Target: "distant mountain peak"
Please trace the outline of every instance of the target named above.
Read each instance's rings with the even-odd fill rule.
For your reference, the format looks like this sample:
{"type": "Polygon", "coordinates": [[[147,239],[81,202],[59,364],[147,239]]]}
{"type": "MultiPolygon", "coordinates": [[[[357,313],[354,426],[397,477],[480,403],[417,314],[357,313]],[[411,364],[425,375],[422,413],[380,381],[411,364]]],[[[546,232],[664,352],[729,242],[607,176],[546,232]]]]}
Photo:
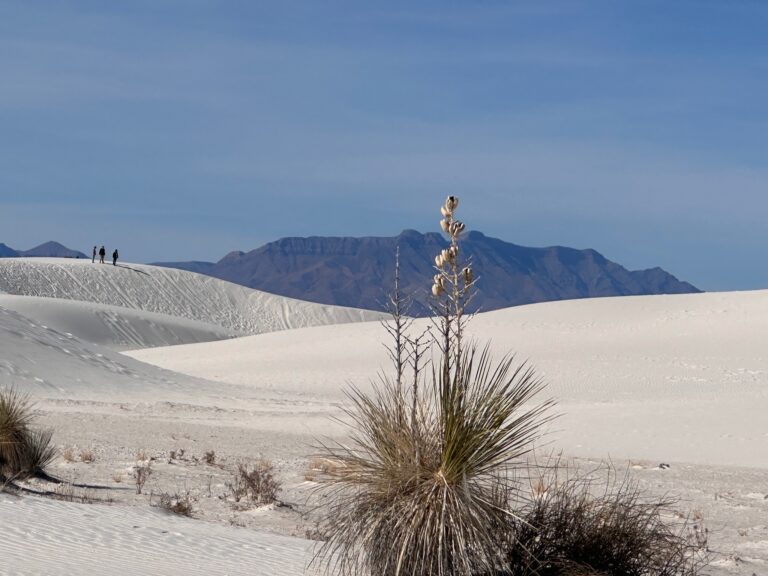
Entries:
{"type": "Polygon", "coordinates": [[[11,248],[4,244],[0,244],[0,257],[54,257],[77,258],[87,258],[84,253],[71,249],[56,241],[50,240],[31,249],[23,251],[11,248]]]}
{"type": "MultiPolygon", "coordinates": [[[[433,259],[437,251],[447,246],[447,240],[437,232],[422,233],[407,228],[395,237],[285,237],[247,252],[233,251],[217,262],[159,263],[159,265],[195,271],[268,292],[321,303],[379,310],[393,283],[396,247],[400,246],[401,288],[414,296],[413,314],[422,315],[429,313],[427,290],[433,274],[433,259]]],[[[475,305],[484,311],[522,304],[554,300],[609,296],[700,292],[695,287],[658,268],[642,271],[630,271],[591,249],[581,250],[560,246],[537,248],[521,246],[490,237],[478,231],[470,231],[462,241],[462,253],[470,258],[479,280],[475,305]]]]}

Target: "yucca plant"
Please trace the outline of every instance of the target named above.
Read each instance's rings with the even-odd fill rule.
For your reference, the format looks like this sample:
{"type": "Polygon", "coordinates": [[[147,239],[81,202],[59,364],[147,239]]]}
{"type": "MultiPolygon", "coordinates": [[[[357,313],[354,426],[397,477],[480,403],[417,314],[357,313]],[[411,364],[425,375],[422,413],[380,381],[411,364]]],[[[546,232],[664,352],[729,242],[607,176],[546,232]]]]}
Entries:
{"type": "Polygon", "coordinates": [[[46,467],[57,457],[57,450],[52,444],[53,430],[42,430],[32,429],[27,432],[21,446],[18,473],[19,477],[27,477],[32,476],[52,479],[45,471],[46,467]]]}
{"type": "Polygon", "coordinates": [[[55,449],[51,444],[52,432],[35,430],[30,427],[33,419],[32,412],[32,405],[27,396],[20,393],[14,389],[0,390],[0,480],[8,480],[43,474],[44,469],[53,459],[56,453],[55,449]]]}
{"type": "MultiPolygon", "coordinates": [[[[397,378],[383,378],[370,394],[354,388],[349,394],[350,441],[346,444],[326,443],[321,455],[337,463],[324,480],[327,502],[319,530],[326,538],[317,558],[344,574],[369,574],[379,576],[464,576],[490,572],[504,565],[503,553],[511,526],[514,465],[529,451],[545,420],[549,402],[531,408],[528,404],[543,386],[530,367],[516,364],[512,356],[495,363],[487,348],[480,350],[474,345],[464,346],[465,308],[471,297],[475,280],[470,267],[461,265],[458,242],[465,225],[453,218],[459,200],[450,196],[443,207],[441,227],[450,235],[450,247],[437,256],[433,289],[435,318],[434,342],[438,357],[429,371],[420,365],[420,340],[403,334],[401,319],[393,312],[394,329],[388,330],[394,339],[392,358],[397,378]],[[409,363],[413,369],[409,390],[403,385],[404,366],[409,363]]],[[[402,302],[396,281],[396,295],[391,302],[402,302]]]]}
{"type": "Polygon", "coordinates": [[[30,404],[28,398],[13,389],[0,390],[0,474],[7,476],[17,474],[22,464],[23,447],[31,420],[30,404]]]}

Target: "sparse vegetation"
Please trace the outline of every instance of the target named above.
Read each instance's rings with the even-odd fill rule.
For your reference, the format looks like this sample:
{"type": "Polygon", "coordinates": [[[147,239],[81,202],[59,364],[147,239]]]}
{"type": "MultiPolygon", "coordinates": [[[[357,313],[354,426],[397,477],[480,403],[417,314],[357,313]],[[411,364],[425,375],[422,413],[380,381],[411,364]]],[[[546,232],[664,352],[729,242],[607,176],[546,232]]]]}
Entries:
{"type": "Polygon", "coordinates": [[[171,513],[184,516],[191,517],[193,512],[193,504],[189,492],[185,492],[183,495],[164,493],[160,494],[159,499],[158,506],[163,509],[171,513]]]}
{"type": "Polygon", "coordinates": [[[90,449],[83,449],[80,453],[80,460],[85,463],[93,463],[96,459],[95,453],[90,449]]]}
{"type": "Polygon", "coordinates": [[[612,468],[600,471],[596,479],[578,475],[562,478],[563,472],[557,466],[548,468],[549,480],[540,484],[546,487],[545,491],[535,490],[532,498],[514,521],[505,574],[512,576],[569,576],[575,574],[594,574],[616,576],[695,576],[706,561],[706,541],[700,522],[690,524],[685,520],[674,525],[669,519],[674,516],[674,500],[660,500],[646,499],[636,485],[628,477],[618,480],[612,468]]]}
{"type": "Polygon", "coordinates": [[[149,478],[152,474],[151,462],[147,460],[143,462],[137,462],[133,469],[133,477],[135,481],[136,491],[137,494],[141,495],[144,486],[149,478]]]}
{"type": "Polygon", "coordinates": [[[66,447],[62,452],[62,457],[66,462],[71,463],[75,461],[75,454],[73,449],[69,447],[66,447]]]}
{"type": "Polygon", "coordinates": [[[231,481],[226,484],[233,499],[237,502],[246,499],[253,504],[269,504],[277,501],[277,495],[280,490],[280,483],[274,476],[274,467],[268,460],[260,460],[251,468],[242,463],[238,464],[237,471],[233,473],[231,481]]]}
{"type": "Polygon", "coordinates": [[[205,451],[203,459],[204,463],[210,466],[214,466],[216,463],[216,455],[214,450],[211,450],[206,452],[205,451]]]}

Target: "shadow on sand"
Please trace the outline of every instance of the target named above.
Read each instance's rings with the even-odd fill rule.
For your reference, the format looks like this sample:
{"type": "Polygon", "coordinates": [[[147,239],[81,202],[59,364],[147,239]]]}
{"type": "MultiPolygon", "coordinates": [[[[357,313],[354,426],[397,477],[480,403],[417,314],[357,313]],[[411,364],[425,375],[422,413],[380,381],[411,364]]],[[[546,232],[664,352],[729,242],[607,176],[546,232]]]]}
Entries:
{"type": "Polygon", "coordinates": [[[117,264],[114,266],[121,268],[122,268],[138,273],[145,275],[150,276],[150,274],[142,270],[125,265],[117,264]]]}

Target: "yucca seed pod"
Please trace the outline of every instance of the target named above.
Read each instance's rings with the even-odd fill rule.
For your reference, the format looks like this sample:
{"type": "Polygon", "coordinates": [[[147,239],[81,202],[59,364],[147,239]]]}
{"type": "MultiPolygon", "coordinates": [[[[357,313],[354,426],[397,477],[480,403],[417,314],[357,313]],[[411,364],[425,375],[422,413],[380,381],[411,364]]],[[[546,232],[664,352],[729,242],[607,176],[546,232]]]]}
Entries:
{"type": "Polygon", "coordinates": [[[446,219],[442,219],[440,222],[440,226],[443,231],[447,233],[449,232],[450,222],[446,219]]]}
{"type": "Polygon", "coordinates": [[[459,235],[464,231],[465,227],[464,223],[459,221],[455,221],[451,223],[449,231],[450,234],[455,237],[459,235]]]}
{"type": "Polygon", "coordinates": [[[435,258],[435,264],[437,268],[441,268],[444,266],[445,262],[441,252],[441,254],[438,254],[435,258]]]}
{"type": "Polygon", "coordinates": [[[464,280],[466,285],[468,285],[472,283],[474,279],[473,270],[469,267],[465,267],[462,272],[464,280]]]}
{"type": "Polygon", "coordinates": [[[459,201],[458,197],[454,196],[449,196],[446,200],[444,205],[447,210],[452,213],[458,207],[459,201]]]}
{"type": "Polygon", "coordinates": [[[441,253],[442,258],[444,262],[454,263],[453,262],[453,261],[455,257],[454,253],[449,249],[444,249],[441,253]]]}
{"type": "Polygon", "coordinates": [[[448,249],[450,256],[454,259],[458,257],[459,251],[459,247],[458,245],[454,245],[448,248],[448,249]]]}
{"type": "Polygon", "coordinates": [[[441,296],[444,291],[444,290],[441,285],[435,284],[432,287],[432,294],[436,297],[437,297],[441,296]]]}
{"type": "Polygon", "coordinates": [[[441,210],[441,213],[444,218],[448,218],[451,216],[451,212],[444,206],[442,206],[440,210],[441,210]]]}

